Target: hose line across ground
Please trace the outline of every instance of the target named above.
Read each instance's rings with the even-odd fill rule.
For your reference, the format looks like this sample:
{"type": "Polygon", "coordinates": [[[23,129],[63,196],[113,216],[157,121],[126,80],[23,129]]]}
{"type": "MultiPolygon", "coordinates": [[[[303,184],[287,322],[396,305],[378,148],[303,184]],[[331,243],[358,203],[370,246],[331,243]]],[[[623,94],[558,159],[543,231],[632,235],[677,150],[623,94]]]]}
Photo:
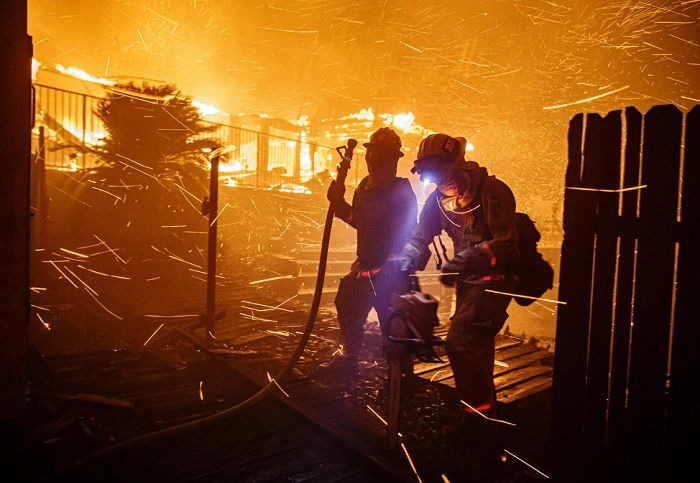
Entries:
{"type": "Polygon", "coordinates": [[[331,230],[334,216],[334,206],[331,202],[326,216],[319,260],[319,266],[313,298],[304,331],[295,349],[288,362],[272,380],[258,391],[247,399],[234,406],[217,413],[192,421],[149,433],[126,440],[97,451],[59,470],[52,475],[53,479],[61,479],[72,473],[88,467],[126,450],[135,448],[168,437],[180,436],[224,420],[237,412],[254,404],[265,398],[275,386],[275,381],[282,381],[291,371],[298,361],[303,352],[313,330],[319,309],[324,283],[331,230]]]}

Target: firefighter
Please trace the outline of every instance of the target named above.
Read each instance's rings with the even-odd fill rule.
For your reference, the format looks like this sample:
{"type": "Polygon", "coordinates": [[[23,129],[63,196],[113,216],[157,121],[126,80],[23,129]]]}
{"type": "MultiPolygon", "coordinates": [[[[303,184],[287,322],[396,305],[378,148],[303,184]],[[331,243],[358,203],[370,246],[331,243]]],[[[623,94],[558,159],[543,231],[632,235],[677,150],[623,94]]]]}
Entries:
{"type": "Polygon", "coordinates": [[[399,283],[398,271],[395,263],[388,263],[390,257],[395,258],[401,251],[416,224],[417,202],[408,179],[396,176],[398,160],[403,156],[401,140],[391,128],[383,127],[374,132],[365,144],[368,175],[361,180],[353,195],[351,205],[344,200],[345,186],[334,181],[329,187],[327,195],[330,202],[335,204],[335,215],[357,230],[357,257],[351,267],[350,272],[341,279],[335,301],[344,356],[338,362],[347,370],[354,373],[357,369],[358,356],[361,349],[364,330],[363,326],[372,307],[376,310],[382,331],[385,335],[390,298],[399,283]]]}
{"type": "Polygon", "coordinates": [[[508,273],[509,262],[518,256],[514,196],[506,184],[492,176],[475,162],[464,160],[466,140],[442,134],[431,134],[421,142],[413,170],[419,174],[422,181],[434,182],[438,186],[427,198],[416,228],[403,250],[400,257],[402,270],[423,270],[430,256],[429,245],[443,230],[453,240],[455,256],[443,265],[440,281],[445,285],[456,288],[456,309],[446,339],[446,351],[454,374],[458,398],[468,404],[462,406],[465,411],[462,424],[478,424],[486,420],[476,413],[476,410],[489,417],[494,417],[496,400],[493,379],[495,338],[508,316],[506,310],[511,297],[484,291],[489,288],[508,293],[512,287],[512,280],[508,273]]]}

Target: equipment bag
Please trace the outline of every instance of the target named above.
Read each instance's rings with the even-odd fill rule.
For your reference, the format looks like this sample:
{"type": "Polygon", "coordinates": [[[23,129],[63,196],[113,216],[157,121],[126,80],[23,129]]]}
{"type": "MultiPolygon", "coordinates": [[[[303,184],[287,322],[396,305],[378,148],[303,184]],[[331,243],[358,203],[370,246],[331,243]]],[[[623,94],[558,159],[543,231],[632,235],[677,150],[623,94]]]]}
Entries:
{"type": "MultiPolygon", "coordinates": [[[[516,226],[518,233],[518,248],[521,255],[512,262],[511,270],[516,279],[516,293],[538,298],[542,296],[545,292],[553,287],[554,271],[550,265],[537,250],[537,244],[540,240],[541,236],[534,223],[527,214],[516,212],[516,226]]],[[[533,299],[515,297],[515,301],[522,306],[527,306],[533,303],[533,299]]]]}

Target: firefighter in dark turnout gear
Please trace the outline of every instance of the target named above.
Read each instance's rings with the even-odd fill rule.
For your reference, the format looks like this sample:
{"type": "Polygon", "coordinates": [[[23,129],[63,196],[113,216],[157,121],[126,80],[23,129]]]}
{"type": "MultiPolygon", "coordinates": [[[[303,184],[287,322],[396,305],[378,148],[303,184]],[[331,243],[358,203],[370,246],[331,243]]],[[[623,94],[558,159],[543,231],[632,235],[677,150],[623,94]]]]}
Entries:
{"type": "Polygon", "coordinates": [[[419,221],[400,258],[404,269],[424,269],[430,256],[429,245],[444,230],[454,243],[454,257],[443,266],[442,284],[456,287],[457,304],[447,336],[446,349],[454,375],[458,397],[468,405],[463,406],[467,413],[478,411],[488,416],[494,416],[496,399],[493,378],[495,338],[508,316],[506,310],[511,297],[484,291],[488,288],[509,293],[512,284],[508,271],[509,262],[518,256],[514,196],[506,184],[492,176],[475,162],[464,160],[466,140],[442,134],[432,134],[422,141],[414,168],[424,180],[429,179],[438,187],[429,195],[420,214],[419,221]]]}
{"type": "Polygon", "coordinates": [[[398,159],[402,156],[400,138],[391,128],[381,128],[371,135],[369,142],[365,144],[368,175],[361,180],[353,195],[352,204],[348,204],[344,199],[345,187],[333,181],[328,191],[328,199],[335,204],[335,215],[357,230],[357,257],[348,274],[341,279],[335,301],[340,329],[340,340],[344,354],[343,359],[352,371],[357,364],[357,358],[362,346],[363,326],[372,307],[376,310],[383,333],[386,334],[386,324],[391,294],[396,290],[399,279],[395,263],[387,263],[390,257],[395,258],[401,251],[416,224],[417,202],[409,181],[396,175],[398,159]]]}

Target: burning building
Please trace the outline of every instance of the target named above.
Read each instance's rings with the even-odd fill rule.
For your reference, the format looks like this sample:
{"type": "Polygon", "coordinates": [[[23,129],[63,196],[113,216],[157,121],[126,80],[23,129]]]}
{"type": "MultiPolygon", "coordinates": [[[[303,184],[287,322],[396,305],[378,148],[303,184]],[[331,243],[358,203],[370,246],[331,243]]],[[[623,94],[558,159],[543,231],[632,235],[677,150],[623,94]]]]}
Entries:
{"type": "MultiPolygon", "coordinates": [[[[6,0],[2,5],[3,105],[0,222],[0,401],[3,453],[24,479],[171,480],[538,481],[551,475],[562,481],[666,481],[692,462],[691,445],[699,433],[694,396],[697,330],[690,310],[697,283],[695,273],[699,98],[699,1],[500,1],[377,2],[174,0],[124,1],[6,0]],[[362,145],[382,127],[401,137],[397,176],[410,179],[403,195],[430,215],[438,233],[466,243],[456,255],[439,236],[423,242],[426,269],[415,272],[404,243],[376,266],[359,266],[362,249],[380,250],[405,209],[389,197],[366,209],[347,204],[375,158],[362,145]],[[466,379],[452,355],[470,344],[471,326],[460,341],[456,313],[483,312],[512,297],[504,327],[488,335],[480,387],[493,384],[494,392],[484,405],[463,397],[466,379]],[[427,168],[422,182],[411,172],[422,140],[441,140],[426,150],[423,162],[475,160],[510,189],[516,204],[475,188],[491,181],[434,185],[442,171],[427,168]],[[349,359],[334,304],[341,283],[355,286],[344,308],[359,311],[365,344],[349,359]],[[361,312],[378,297],[391,260],[409,289],[392,291],[391,324],[361,312]],[[498,207],[505,206],[522,223],[504,237],[518,248],[502,255],[498,207]],[[554,277],[532,292],[526,280],[539,274],[523,269],[525,258],[554,268],[554,277]]],[[[399,154],[392,134],[380,146],[399,154]]],[[[495,309],[482,325],[506,316],[495,309]]]]}

